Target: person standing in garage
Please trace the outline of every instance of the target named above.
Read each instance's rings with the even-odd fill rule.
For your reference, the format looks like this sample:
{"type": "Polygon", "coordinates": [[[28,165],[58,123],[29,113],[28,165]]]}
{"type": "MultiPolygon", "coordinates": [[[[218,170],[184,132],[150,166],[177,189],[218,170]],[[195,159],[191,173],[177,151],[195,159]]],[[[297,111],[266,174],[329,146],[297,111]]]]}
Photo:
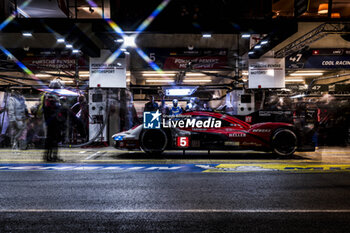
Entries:
{"type": "Polygon", "coordinates": [[[182,113],[182,108],[178,105],[178,101],[179,100],[175,99],[171,102],[173,102],[173,105],[171,109],[170,110],[170,115],[174,116],[179,115],[182,113]]]}
{"type": "Polygon", "coordinates": [[[26,118],[28,114],[27,109],[27,107],[25,103],[25,100],[21,93],[18,89],[13,89],[7,106],[8,116],[10,124],[9,123],[10,128],[11,142],[12,149],[26,149],[26,135],[27,131],[26,126],[26,118]]]}
{"type": "Polygon", "coordinates": [[[149,99],[149,102],[146,103],[144,108],[144,112],[151,112],[159,110],[159,106],[158,103],[155,102],[155,99],[153,95],[151,95],[149,99]]]}
{"type": "MultiPolygon", "coordinates": [[[[46,131],[45,148],[44,160],[50,162],[59,162],[64,161],[58,157],[58,143],[62,137],[61,133],[62,125],[62,121],[60,120],[62,112],[61,111],[61,106],[59,97],[55,94],[51,92],[48,92],[44,94],[42,106],[43,106],[43,110],[46,127],[46,131]]],[[[61,89],[63,84],[58,80],[54,80],[50,82],[49,89],[61,89]]]]}

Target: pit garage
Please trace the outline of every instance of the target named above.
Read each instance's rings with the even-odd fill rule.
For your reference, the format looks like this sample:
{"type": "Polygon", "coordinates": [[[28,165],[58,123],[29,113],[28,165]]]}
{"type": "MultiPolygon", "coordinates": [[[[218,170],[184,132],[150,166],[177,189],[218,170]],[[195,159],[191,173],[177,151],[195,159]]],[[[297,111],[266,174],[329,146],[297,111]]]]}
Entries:
{"type": "Polygon", "coordinates": [[[350,208],[350,148],[350,2],[343,0],[149,0],[0,0],[0,232],[349,232],[350,208]]]}
{"type": "MultiPolygon", "coordinates": [[[[159,110],[164,116],[190,112],[208,112],[231,116],[249,127],[255,124],[269,122],[290,124],[296,136],[294,144],[302,151],[312,151],[316,148],[333,146],[344,147],[349,143],[348,100],[350,87],[348,69],[350,65],[347,59],[350,53],[347,31],[349,26],[347,22],[299,22],[279,20],[268,26],[254,26],[249,22],[242,23],[240,29],[221,28],[214,32],[205,31],[188,33],[186,28],[174,28],[175,32],[155,32],[163,26],[158,20],[153,28],[141,23],[137,31],[125,31],[105,18],[109,10],[108,5],[96,7],[106,9],[106,15],[98,15],[95,11],[81,15],[67,14],[58,6],[55,14],[40,19],[37,10],[42,6],[30,5],[29,11],[21,11],[15,20],[2,24],[1,49],[1,94],[2,108],[7,110],[10,97],[15,93],[25,98],[27,130],[15,146],[24,149],[43,148],[46,133],[41,114],[43,93],[54,93],[60,97],[63,114],[61,121],[65,121],[60,137],[60,147],[100,146],[115,146],[119,149],[125,149],[116,145],[125,143],[116,141],[114,135],[128,131],[144,123],[144,112],[159,110]],[[49,83],[57,79],[62,85],[59,90],[51,88],[49,83]]],[[[242,145],[247,149],[263,142],[241,140],[242,134],[235,131],[226,135],[237,135],[237,142],[226,136],[221,143],[222,148],[215,146],[212,150],[225,149],[225,144],[242,145]]],[[[8,111],[2,111],[2,144],[4,148],[15,147],[11,141],[8,111]]],[[[167,142],[174,146],[159,146],[165,149],[188,149],[177,146],[177,138],[168,135],[167,142]]],[[[143,143],[140,135],[129,149],[139,149],[143,143]]],[[[84,10],[89,6],[72,4],[73,9],[84,10]]],[[[260,128],[255,131],[273,131],[277,129],[260,128]]],[[[272,133],[264,143],[271,145],[272,133]]],[[[202,147],[197,138],[194,142],[198,149],[202,147]]],[[[273,151],[267,145],[261,151],[273,151]]],[[[8,10],[16,5],[8,4],[8,10]]],[[[236,123],[225,122],[232,125],[236,123]]]]}

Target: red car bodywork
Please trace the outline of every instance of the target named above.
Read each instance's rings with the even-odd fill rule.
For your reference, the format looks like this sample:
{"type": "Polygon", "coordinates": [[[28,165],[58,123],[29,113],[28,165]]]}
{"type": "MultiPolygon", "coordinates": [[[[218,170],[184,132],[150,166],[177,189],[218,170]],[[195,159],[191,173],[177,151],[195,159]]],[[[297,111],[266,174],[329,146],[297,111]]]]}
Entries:
{"type": "MultiPolygon", "coordinates": [[[[231,142],[236,142],[236,146],[242,147],[260,147],[269,148],[272,134],[276,129],[284,128],[288,128],[292,129],[293,125],[286,123],[271,122],[261,123],[251,125],[232,116],[220,113],[210,112],[188,112],[181,115],[201,116],[210,117],[225,121],[230,124],[219,128],[208,128],[204,129],[188,128],[183,128],[182,130],[201,133],[212,133],[217,134],[224,135],[228,137],[231,142]]],[[[230,145],[235,146],[235,143],[230,145]]]]}
{"type": "MultiPolygon", "coordinates": [[[[275,133],[281,130],[287,130],[291,134],[296,136],[296,151],[314,151],[314,145],[310,139],[313,132],[309,132],[309,136],[302,135],[292,124],[277,122],[268,122],[251,125],[230,115],[214,112],[194,111],[181,114],[187,116],[191,116],[191,118],[206,119],[213,118],[222,122],[221,127],[203,128],[162,128],[168,139],[164,148],[168,150],[175,149],[198,150],[222,150],[247,149],[265,151],[273,151],[273,138],[275,133]],[[179,143],[181,136],[186,142],[186,146],[182,147],[179,143]]],[[[113,135],[116,149],[138,150],[142,148],[142,133],[148,130],[143,128],[142,124],[130,130],[113,135]]],[[[153,140],[157,143],[158,138],[156,136],[153,140]]]]}

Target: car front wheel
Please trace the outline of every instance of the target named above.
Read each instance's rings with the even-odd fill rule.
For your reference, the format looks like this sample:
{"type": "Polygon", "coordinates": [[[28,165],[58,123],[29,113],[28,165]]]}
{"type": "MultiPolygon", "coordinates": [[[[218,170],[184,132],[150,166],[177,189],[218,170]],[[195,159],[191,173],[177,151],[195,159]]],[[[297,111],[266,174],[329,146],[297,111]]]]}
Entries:
{"type": "Polygon", "coordinates": [[[144,130],[141,134],[140,140],[141,148],[144,152],[152,154],[161,154],[165,149],[168,142],[168,139],[166,133],[161,129],[147,129],[149,130],[144,130]]]}

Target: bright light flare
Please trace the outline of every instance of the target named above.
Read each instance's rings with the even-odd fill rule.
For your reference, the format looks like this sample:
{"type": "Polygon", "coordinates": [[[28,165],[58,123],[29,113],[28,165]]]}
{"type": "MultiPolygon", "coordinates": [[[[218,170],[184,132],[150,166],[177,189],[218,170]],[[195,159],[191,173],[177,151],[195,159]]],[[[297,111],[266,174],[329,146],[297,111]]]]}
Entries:
{"type": "Polygon", "coordinates": [[[144,20],[141,24],[136,30],[137,34],[139,34],[145,30],[159,14],[165,7],[169,4],[170,0],[164,0],[151,14],[148,18],[144,20]]]}
{"type": "MultiPolygon", "coordinates": [[[[11,21],[15,19],[15,18],[18,13],[18,11],[14,11],[7,19],[0,24],[0,31],[4,29],[3,28],[7,26],[11,21]]],[[[32,0],[28,0],[26,1],[17,8],[22,9],[26,7],[32,0]]]]}
{"type": "Polygon", "coordinates": [[[33,72],[26,67],[26,66],[10,53],[10,52],[0,45],[0,50],[7,56],[12,60],[27,74],[33,79],[38,82],[41,86],[45,86],[42,81],[35,76],[33,72]]]}

